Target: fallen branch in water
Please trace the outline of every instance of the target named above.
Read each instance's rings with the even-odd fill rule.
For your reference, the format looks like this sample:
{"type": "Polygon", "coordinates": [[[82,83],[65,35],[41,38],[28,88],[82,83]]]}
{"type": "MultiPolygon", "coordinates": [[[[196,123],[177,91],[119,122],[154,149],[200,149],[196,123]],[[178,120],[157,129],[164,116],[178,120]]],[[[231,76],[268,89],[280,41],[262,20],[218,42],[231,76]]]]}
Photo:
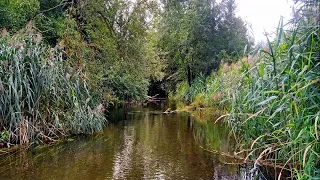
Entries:
{"type": "Polygon", "coordinates": [[[166,99],[164,98],[158,98],[156,97],[160,95],[158,94],[157,94],[153,96],[147,96],[149,102],[158,102],[166,99]]]}

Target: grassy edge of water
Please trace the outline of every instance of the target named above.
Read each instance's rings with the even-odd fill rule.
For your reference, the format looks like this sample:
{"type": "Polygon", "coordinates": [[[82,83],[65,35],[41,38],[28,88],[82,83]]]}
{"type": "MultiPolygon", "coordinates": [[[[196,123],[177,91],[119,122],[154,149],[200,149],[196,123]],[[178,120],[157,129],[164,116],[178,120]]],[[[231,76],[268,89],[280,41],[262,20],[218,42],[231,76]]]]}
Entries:
{"type": "Polygon", "coordinates": [[[68,62],[63,59],[64,55],[63,49],[58,46],[51,48],[43,43],[41,35],[31,25],[12,36],[2,32],[0,39],[0,47],[1,51],[0,62],[0,122],[1,134],[0,139],[1,143],[11,146],[17,144],[42,143],[56,141],[62,137],[66,137],[73,134],[92,134],[101,130],[106,122],[103,112],[104,108],[99,102],[98,94],[88,87],[85,75],[81,68],[74,67],[68,62]]]}
{"type": "Polygon", "coordinates": [[[236,134],[237,147],[235,154],[245,157],[247,161],[252,161],[254,166],[270,164],[275,172],[273,178],[280,179],[286,170],[292,173],[287,176],[299,179],[316,179],[320,177],[320,150],[319,133],[320,125],[319,120],[320,92],[319,87],[320,83],[319,54],[319,23],[311,18],[294,24],[290,30],[286,30],[281,20],[275,38],[272,42],[267,38],[267,46],[263,49],[259,49],[258,56],[254,56],[254,60],[246,59],[230,65],[222,63],[219,72],[206,78],[198,77],[190,88],[186,82],[179,83],[174,99],[186,99],[191,102],[187,110],[209,107],[220,106],[228,112],[221,117],[229,124],[230,130],[236,134]]]}

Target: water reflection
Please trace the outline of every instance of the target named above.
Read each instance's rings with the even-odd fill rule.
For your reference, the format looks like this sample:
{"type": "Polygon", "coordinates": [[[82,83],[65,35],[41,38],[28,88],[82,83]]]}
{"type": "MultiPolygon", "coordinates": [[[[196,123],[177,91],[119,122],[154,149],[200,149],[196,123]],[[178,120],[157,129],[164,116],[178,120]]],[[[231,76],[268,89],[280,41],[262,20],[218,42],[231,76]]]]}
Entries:
{"type": "Polygon", "coordinates": [[[109,119],[119,122],[110,125],[105,129],[104,134],[88,137],[78,137],[72,142],[59,144],[51,147],[37,148],[31,151],[3,158],[0,165],[0,179],[119,179],[239,179],[239,166],[229,165],[221,162],[233,162],[230,158],[223,156],[218,153],[211,153],[203,149],[216,150],[220,152],[232,152],[232,142],[228,137],[228,132],[223,124],[213,124],[211,119],[213,115],[196,114],[190,115],[186,113],[172,114],[167,115],[160,113],[169,106],[163,105],[161,106],[154,106],[135,108],[128,110],[118,110],[110,113],[109,119]]]}
{"type": "Polygon", "coordinates": [[[130,170],[131,168],[131,161],[132,157],[133,145],[135,135],[134,131],[134,127],[125,127],[124,130],[124,136],[123,148],[120,152],[116,153],[116,154],[113,161],[114,161],[113,170],[113,179],[125,179],[126,175],[125,174],[129,168],[130,170]]]}

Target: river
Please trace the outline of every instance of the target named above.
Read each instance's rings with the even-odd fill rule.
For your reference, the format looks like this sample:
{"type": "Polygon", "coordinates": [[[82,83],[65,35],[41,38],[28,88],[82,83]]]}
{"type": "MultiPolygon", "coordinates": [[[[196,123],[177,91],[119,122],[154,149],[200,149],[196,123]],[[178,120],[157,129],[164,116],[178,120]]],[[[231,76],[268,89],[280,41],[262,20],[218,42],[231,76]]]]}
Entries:
{"type": "Polygon", "coordinates": [[[111,110],[108,119],[113,122],[106,127],[103,132],[95,135],[87,136],[75,136],[72,141],[60,143],[53,145],[40,146],[24,151],[20,151],[5,157],[1,157],[0,166],[0,179],[55,179],[59,180],[68,179],[88,179],[92,180],[97,179],[243,179],[244,170],[238,165],[234,165],[235,160],[229,157],[227,154],[232,154],[233,143],[229,136],[229,132],[226,126],[221,123],[214,124],[214,115],[201,112],[192,114],[180,112],[182,113],[163,114],[162,112],[168,107],[174,108],[175,105],[164,102],[159,105],[150,104],[140,107],[111,110]]]}

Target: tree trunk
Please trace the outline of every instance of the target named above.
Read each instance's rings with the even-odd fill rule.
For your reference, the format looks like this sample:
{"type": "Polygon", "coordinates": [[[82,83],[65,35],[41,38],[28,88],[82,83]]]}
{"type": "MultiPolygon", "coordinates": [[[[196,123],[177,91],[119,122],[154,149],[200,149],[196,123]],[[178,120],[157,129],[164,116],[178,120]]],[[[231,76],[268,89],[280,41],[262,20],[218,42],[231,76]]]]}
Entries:
{"type": "Polygon", "coordinates": [[[191,87],[192,77],[190,66],[188,63],[187,67],[187,71],[188,83],[189,87],[191,87]]]}

